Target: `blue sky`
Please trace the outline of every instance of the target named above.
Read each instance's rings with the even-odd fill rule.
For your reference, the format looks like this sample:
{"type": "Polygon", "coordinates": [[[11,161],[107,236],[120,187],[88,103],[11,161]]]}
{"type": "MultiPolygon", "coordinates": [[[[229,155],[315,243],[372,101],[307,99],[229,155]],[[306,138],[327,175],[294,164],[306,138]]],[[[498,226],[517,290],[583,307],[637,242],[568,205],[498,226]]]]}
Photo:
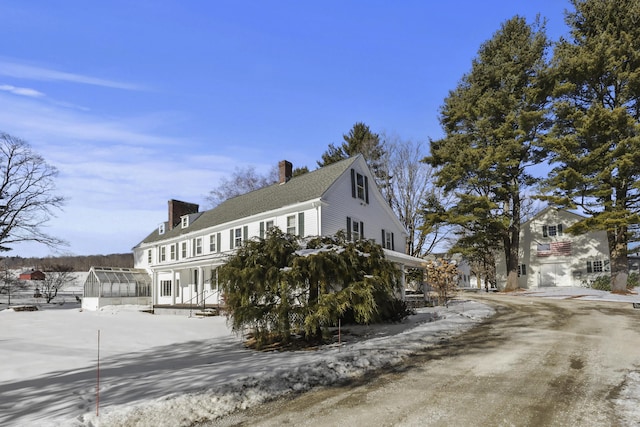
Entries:
{"type": "Polygon", "coordinates": [[[204,0],[16,1],[0,0],[0,130],[25,140],[60,172],[56,192],[69,198],[63,210],[47,224],[46,231],[71,243],[57,252],[32,244],[16,245],[7,255],[36,256],[66,253],[81,255],[127,252],[167,217],[167,201],[172,198],[197,203],[207,209],[206,194],[237,167],[252,166],[265,173],[282,159],[313,169],[330,142],[338,145],[355,122],[363,121],[374,131],[422,142],[442,136],[437,112],[447,94],[468,70],[482,42],[491,38],[502,22],[518,14],[532,22],[537,13],[546,18],[549,36],[554,40],[567,33],[563,13],[570,3],[556,0],[531,1],[517,0],[459,1],[208,1],[204,0]]]}

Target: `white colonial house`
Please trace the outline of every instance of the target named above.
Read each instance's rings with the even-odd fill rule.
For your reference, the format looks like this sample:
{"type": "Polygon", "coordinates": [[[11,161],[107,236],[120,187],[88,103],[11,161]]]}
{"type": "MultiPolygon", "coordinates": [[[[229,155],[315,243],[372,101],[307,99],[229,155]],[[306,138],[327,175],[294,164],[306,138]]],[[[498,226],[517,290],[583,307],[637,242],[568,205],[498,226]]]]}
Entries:
{"type": "MultiPolygon", "coordinates": [[[[570,287],[583,286],[599,276],[610,274],[610,260],[606,232],[602,231],[595,231],[577,235],[567,233],[566,229],[583,218],[582,216],[565,210],[548,207],[521,225],[518,275],[519,287],[527,289],[543,287],[570,287]]],[[[506,265],[503,253],[498,253],[496,271],[498,288],[503,289],[506,284],[506,265]]]]}
{"type": "Polygon", "coordinates": [[[232,198],[210,210],[199,212],[199,205],[172,200],[168,204],[168,221],[162,223],[140,243],[133,248],[135,269],[147,269],[152,279],[152,298],[154,306],[217,305],[221,302],[220,288],[217,279],[217,268],[224,264],[227,257],[247,239],[262,237],[270,227],[279,227],[282,231],[303,237],[334,235],[342,229],[349,239],[369,238],[384,246],[387,258],[396,263],[403,272],[405,267],[421,267],[424,261],[404,254],[407,232],[388,205],[377,187],[374,178],[363,157],[359,155],[296,177],[292,177],[292,164],[286,160],[279,163],[279,183],[232,198]]]}

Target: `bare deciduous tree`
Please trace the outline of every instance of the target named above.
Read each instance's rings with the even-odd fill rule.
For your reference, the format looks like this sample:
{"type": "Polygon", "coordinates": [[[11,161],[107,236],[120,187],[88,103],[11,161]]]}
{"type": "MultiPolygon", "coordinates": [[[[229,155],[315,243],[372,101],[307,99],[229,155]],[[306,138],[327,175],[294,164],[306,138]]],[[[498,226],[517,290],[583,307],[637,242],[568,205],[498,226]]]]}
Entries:
{"type": "Polygon", "coordinates": [[[73,269],[71,266],[63,265],[53,265],[45,268],[45,278],[41,283],[41,287],[40,291],[42,295],[46,300],[48,304],[57,296],[58,292],[71,282],[72,278],[73,269]]]}
{"type": "Polygon", "coordinates": [[[439,206],[443,208],[447,205],[447,199],[440,188],[434,185],[435,180],[433,168],[421,161],[425,156],[423,143],[406,140],[402,140],[396,136],[384,135],[384,141],[385,155],[383,159],[390,180],[381,189],[386,199],[409,233],[406,252],[413,256],[421,257],[432,252],[436,246],[442,242],[446,235],[444,224],[428,224],[425,217],[439,206]]]}
{"type": "Polygon", "coordinates": [[[9,249],[6,245],[18,242],[30,241],[41,243],[54,248],[66,244],[63,240],[49,235],[42,230],[42,225],[48,221],[56,210],[60,209],[64,202],[64,198],[53,194],[55,189],[54,180],[58,173],[57,169],[49,164],[24,141],[5,133],[0,133],[0,249],[5,251],[9,249]]]}

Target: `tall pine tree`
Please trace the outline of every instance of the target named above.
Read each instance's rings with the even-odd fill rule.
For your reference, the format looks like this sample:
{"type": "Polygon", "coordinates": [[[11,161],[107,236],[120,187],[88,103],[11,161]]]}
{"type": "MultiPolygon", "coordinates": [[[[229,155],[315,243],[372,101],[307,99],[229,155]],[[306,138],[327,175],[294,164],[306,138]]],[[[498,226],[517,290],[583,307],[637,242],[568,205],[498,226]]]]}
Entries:
{"type": "Polygon", "coordinates": [[[545,56],[549,44],[542,25],[537,20],[534,25],[529,25],[524,18],[516,16],[504,23],[491,39],[482,45],[469,73],[463,77],[457,88],[449,94],[441,111],[441,122],[446,134],[443,139],[431,142],[431,156],[424,159],[437,168],[438,184],[458,195],[458,202],[445,218],[448,223],[460,225],[470,224],[489,227],[484,234],[494,233],[504,251],[508,275],[506,289],[512,290],[518,287],[517,273],[520,223],[522,219],[522,204],[525,191],[537,182],[527,168],[542,161],[543,153],[538,144],[546,123],[547,94],[543,77],[547,66],[545,56]]]}
{"type": "Polygon", "coordinates": [[[612,291],[625,291],[628,273],[627,253],[629,244],[639,236],[632,236],[640,220],[640,0],[572,0],[575,12],[567,14],[566,21],[571,29],[571,40],[561,39],[555,48],[552,64],[552,76],[557,83],[553,108],[556,122],[546,146],[551,152],[555,167],[547,184],[553,196],[548,198],[558,204],[580,209],[590,216],[571,227],[569,231],[580,232],[597,229],[606,230],[611,258],[612,291]]]}

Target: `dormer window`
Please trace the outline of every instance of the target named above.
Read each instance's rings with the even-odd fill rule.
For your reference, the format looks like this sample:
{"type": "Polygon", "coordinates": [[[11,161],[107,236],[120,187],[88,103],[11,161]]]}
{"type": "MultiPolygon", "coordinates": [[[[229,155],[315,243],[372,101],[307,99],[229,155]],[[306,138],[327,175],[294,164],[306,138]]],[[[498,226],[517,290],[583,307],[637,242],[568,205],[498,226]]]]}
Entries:
{"type": "Polygon", "coordinates": [[[165,232],[165,224],[163,223],[159,225],[159,227],[158,231],[160,235],[164,234],[165,232]]]}
{"type": "Polygon", "coordinates": [[[186,216],[181,217],[181,226],[183,229],[188,227],[189,225],[189,216],[188,216],[184,215],[186,216]]]}

